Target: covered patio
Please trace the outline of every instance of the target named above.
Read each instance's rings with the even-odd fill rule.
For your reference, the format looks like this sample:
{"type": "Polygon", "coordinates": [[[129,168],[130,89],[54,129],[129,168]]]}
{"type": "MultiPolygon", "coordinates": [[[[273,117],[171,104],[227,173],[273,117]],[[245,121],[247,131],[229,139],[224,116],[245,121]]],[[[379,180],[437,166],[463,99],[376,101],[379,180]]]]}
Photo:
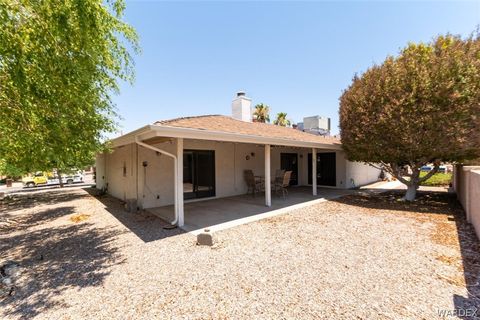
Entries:
{"type": "Polygon", "coordinates": [[[189,231],[202,230],[207,227],[211,229],[222,229],[279,214],[295,208],[310,205],[316,202],[350,193],[349,189],[378,180],[378,170],[369,168],[366,164],[348,162],[338,138],[320,136],[289,128],[261,123],[242,121],[227,116],[211,115],[160,121],[144,127],[116,139],[112,142],[114,151],[97,157],[97,188],[106,190],[115,197],[123,200],[135,209],[148,210],[172,224],[189,231]],[[290,192],[285,198],[282,192],[274,192],[286,188],[290,192]],[[256,193],[255,197],[248,193],[256,193]]]}
{"type": "MultiPolygon", "coordinates": [[[[163,205],[152,205],[155,201],[146,202],[144,197],[143,208],[188,231],[201,230],[207,227],[224,228],[240,223],[238,220],[254,216],[259,216],[251,219],[261,219],[263,214],[277,214],[278,210],[314,200],[320,200],[329,195],[345,194],[346,190],[337,190],[317,187],[320,175],[317,169],[320,154],[327,152],[334,155],[332,161],[336,161],[336,155],[343,158],[340,144],[338,140],[315,136],[292,129],[281,128],[278,136],[256,136],[203,130],[192,132],[182,127],[175,127],[171,126],[151,126],[148,131],[135,136],[135,144],[151,154],[164,155],[173,161],[173,174],[164,179],[157,177],[156,182],[173,179],[173,204],[163,205]],[[289,163],[283,163],[282,156],[293,156],[291,165],[295,166],[292,176],[288,197],[284,198],[281,193],[277,196],[274,191],[277,171],[287,172],[289,163]],[[245,171],[252,171],[262,182],[261,192],[254,197],[248,193],[244,179],[245,171]],[[317,158],[316,165],[307,164],[317,158]],[[284,136],[286,129],[289,137],[284,136]],[[323,190],[322,194],[318,194],[318,190],[323,190]]],[[[166,166],[160,164],[158,159],[151,159],[143,163],[158,163],[158,172],[167,172],[166,166]]],[[[332,186],[337,187],[336,170],[334,164],[332,186]]],[[[278,126],[269,126],[268,131],[279,130],[278,126]]],[[[245,125],[243,122],[233,121],[236,126],[245,125]]],[[[149,175],[144,171],[143,184],[149,175]]],[[[221,117],[222,122],[232,121],[221,117]]],[[[263,124],[247,124],[258,125],[263,129],[263,124]]],[[[144,186],[147,190],[153,188],[144,186]]]]}
{"type": "MultiPolygon", "coordinates": [[[[296,209],[345,195],[353,193],[353,190],[326,188],[317,188],[317,195],[313,195],[311,187],[300,186],[288,188],[289,195],[284,199],[280,192],[277,196],[274,192],[271,197],[271,206],[265,206],[265,199],[262,193],[254,197],[251,194],[206,200],[185,202],[184,207],[184,224],[181,228],[186,231],[196,234],[207,228],[213,231],[217,231],[274,216],[296,209]]],[[[147,211],[167,221],[171,221],[174,217],[174,205],[166,206],[147,209],[147,211]]]]}

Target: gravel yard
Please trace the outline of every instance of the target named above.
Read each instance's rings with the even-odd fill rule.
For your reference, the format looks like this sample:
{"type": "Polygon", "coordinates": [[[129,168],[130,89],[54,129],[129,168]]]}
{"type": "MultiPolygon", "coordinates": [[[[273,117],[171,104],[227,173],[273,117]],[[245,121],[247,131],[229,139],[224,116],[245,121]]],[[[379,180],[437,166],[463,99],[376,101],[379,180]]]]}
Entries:
{"type": "Polygon", "coordinates": [[[41,319],[130,319],[134,318],[153,319],[183,318],[188,319],[278,319],[442,319],[438,311],[479,306],[480,244],[471,226],[464,221],[463,211],[449,194],[422,193],[415,204],[398,203],[395,192],[373,196],[362,194],[349,196],[293,211],[288,214],[217,232],[218,243],[213,247],[197,247],[193,236],[177,229],[164,230],[165,223],[151,215],[126,213],[119,201],[107,196],[94,197],[82,188],[24,195],[0,202],[0,260],[17,260],[22,266],[22,274],[15,294],[0,301],[0,317],[10,319],[37,317],[41,319]]]}

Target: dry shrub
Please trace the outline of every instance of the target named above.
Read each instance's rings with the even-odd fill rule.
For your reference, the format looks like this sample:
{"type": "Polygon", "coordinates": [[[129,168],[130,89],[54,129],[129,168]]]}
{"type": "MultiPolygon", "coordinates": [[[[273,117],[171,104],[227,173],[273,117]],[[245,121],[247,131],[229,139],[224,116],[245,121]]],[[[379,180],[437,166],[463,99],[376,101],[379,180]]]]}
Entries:
{"type": "Polygon", "coordinates": [[[75,223],[78,223],[87,220],[90,216],[89,214],[85,214],[81,213],[82,214],[76,214],[70,217],[70,220],[75,223]]]}

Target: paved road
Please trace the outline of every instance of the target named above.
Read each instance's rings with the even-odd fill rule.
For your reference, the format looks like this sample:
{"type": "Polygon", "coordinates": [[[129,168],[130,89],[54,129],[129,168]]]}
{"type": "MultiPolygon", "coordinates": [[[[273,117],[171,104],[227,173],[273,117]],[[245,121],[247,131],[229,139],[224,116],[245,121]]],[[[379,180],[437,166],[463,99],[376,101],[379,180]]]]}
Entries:
{"type": "MultiPolygon", "coordinates": [[[[42,186],[30,188],[18,187],[4,188],[0,189],[0,193],[4,193],[5,195],[10,194],[28,193],[32,193],[51,190],[58,189],[60,188],[60,185],[51,185],[47,186],[42,186]]],[[[90,187],[95,185],[95,183],[74,183],[76,184],[69,185],[65,184],[63,188],[73,188],[86,187],[90,187]]]]}
{"type": "MultiPolygon", "coordinates": [[[[7,187],[4,185],[0,185],[0,193],[7,194],[26,193],[43,191],[56,189],[60,188],[60,185],[50,185],[40,186],[28,188],[24,187],[21,182],[14,182],[12,187],[7,187]]],[[[96,184],[90,176],[86,175],[83,183],[77,183],[70,185],[64,184],[64,187],[67,188],[88,187],[96,184]]]]}

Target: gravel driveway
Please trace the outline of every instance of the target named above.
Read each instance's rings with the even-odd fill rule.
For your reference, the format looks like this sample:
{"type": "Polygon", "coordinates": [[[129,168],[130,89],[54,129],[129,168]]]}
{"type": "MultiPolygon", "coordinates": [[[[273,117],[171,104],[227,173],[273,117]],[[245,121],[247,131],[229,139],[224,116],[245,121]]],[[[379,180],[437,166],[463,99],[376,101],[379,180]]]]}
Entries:
{"type": "Polygon", "coordinates": [[[81,188],[18,196],[0,203],[0,260],[18,260],[24,268],[15,296],[0,300],[0,317],[10,319],[37,317],[41,319],[133,319],[175,318],[196,319],[319,319],[441,319],[439,312],[478,307],[480,263],[479,244],[471,227],[464,221],[461,210],[453,199],[445,194],[425,194],[413,205],[397,202],[397,194],[349,196],[294,211],[288,214],[218,232],[218,242],[213,248],[196,246],[194,237],[177,229],[164,230],[165,223],[151,215],[126,213],[118,200],[108,197],[94,197],[81,188]]]}

